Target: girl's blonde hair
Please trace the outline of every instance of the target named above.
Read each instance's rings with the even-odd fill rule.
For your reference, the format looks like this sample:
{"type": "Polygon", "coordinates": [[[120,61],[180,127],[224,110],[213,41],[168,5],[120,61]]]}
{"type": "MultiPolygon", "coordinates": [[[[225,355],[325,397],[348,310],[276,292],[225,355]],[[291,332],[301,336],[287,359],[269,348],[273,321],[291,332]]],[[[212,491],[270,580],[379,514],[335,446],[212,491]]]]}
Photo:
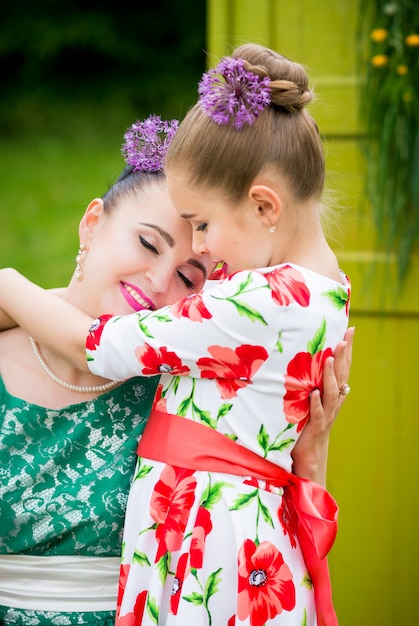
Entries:
{"type": "Polygon", "coordinates": [[[321,140],[316,122],[304,108],[314,97],[308,85],[308,75],[303,67],[270,49],[254,44],[246,44],[236,49],[231,56],[245,60],[246,70],[271,80],[271,104],[261,112],[252,125],[247,125],[238,130],[230,123],[226,125],[217,124],[201,107],[199,103],[195,104],[181,123],[167,152],[165,166],[179,168],[187,177],[191,184],[219,189],[234,202],[240,201],[246,194],[256,176],[269,168],[277,171],[286,179],[295,198],[301,200],[320,197],[324,186],[325,165],[321,140]]]}

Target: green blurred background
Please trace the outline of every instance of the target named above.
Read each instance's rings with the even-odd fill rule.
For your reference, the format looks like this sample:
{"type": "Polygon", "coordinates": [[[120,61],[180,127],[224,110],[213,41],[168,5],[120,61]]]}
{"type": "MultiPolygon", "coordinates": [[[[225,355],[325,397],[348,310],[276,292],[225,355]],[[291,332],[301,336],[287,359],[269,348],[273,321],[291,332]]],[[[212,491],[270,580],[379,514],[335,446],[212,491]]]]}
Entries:
{"type": "MultiPolygon", "coordinates": [[[[356,56],[359,18],[371,10],[381,16],[370,28],[383,27],[389,8],[396,16],[407,10],[418,18],[418,0],[210,0],[142,1],[130,6],[105,6],[97,1],[26,1],[2,7],[0,23],[0,264],[14,266],[45,287],[65,284],[74,269],[78,246],[77,225],[90,199],[103,193],[124,167],[120,151],[124,131],[136,119],[152,113],[181,118],[196,97],[196,84],[205,68],[207,50],[212,61],[246,40],[265,44],[304,64],[318,98],[311,109],[321,128],[327,159],[327,186],[333,203],[331,242],[352,283],[350,322],[356,326],[353,364],[349,380],[352,390],[333,429],[329,460],[328,486],[340,505],[339,534],[329,558],[335,603],[341,626],[395,626],[419,624],[417,603],[419,547],[417,520],[419,516],[418,409],[417,399],[419,338],[419,267],[418,240],[402,290],[397,280],[397,252],[387,258],[376,249],[376,230],[371,208],[365,196],[366,167],[359,147],[365,132],[358,99],[365,85],[356,56]]],[[[408,76],[418,85],[418,63],[408,76]]],[[[391,100],[398,91],[387,91],[391,100]]],[[[409,52],[419,54],[419,45],[409,52]]]]}
{"type": "Polygon", "coordinates": [[[120,150],[125,130],[136,119],[155,113],[164,117],[181,118],[195,99],[197,82],[205,68],[206,2],[202,0],[192,3],[188,0],[166,0],[140,1],[133,4],[105,3],[94,0],[22,0],[2,5],[0,23],[0,266],[13,266],[46,288],[66,284],[73,270],[78,247],[78,223],[89,201],[107,190],[124,166],[120,150]]]}

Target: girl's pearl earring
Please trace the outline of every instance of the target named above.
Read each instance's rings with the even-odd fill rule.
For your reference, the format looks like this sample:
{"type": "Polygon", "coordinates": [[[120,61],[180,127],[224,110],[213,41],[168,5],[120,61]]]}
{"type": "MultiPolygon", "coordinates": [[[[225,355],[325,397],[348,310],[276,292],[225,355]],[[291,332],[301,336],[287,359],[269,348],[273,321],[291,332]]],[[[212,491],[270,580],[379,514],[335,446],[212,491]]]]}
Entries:
{"type": "Polygon", "coordinates": [[[269,233],[272,234],[275,232],[276,226],[277,225],[271,225],[269,229],[269,233]]]}
{"type": "Polygon", "coordinates": [[[82,253],[87,250],[87,246],[86,243],[82,242],[81,241],[80,245],[76,258],[76,267],[75,276],[78,281],[82,281],[83,277],[83,274],[81,265],[82,257],[82,253]]]}

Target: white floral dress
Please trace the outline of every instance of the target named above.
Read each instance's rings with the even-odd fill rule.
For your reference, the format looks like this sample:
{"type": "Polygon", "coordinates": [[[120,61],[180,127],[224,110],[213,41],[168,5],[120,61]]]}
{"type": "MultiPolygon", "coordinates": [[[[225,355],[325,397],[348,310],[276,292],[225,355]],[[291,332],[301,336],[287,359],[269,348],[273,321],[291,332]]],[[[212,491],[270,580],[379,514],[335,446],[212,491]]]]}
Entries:
{"type": "MultiPolygon", "coordinates": [[[[103,316],[93,325],[87,341],[87,357],[91,371],[111,379],[123,379],[136,375],[162,375],[154,408],[178,415],[220,432],[253,452],[291,472],[292,464],[291,452],[309,416],[309,394],[315,388],[322,389],[322,372],[324,361],[344,335],[348,321],[350,284],[343,274],[341,284],[297,265],[286,264],[257,271],[241,271],[193,296],[161,310],[120,317],[103,316]]],[[[283,489],[251,477],[218,472],[187,469],[140,457],[129,497],[124,534],[117,626],[137,625],[216,626],[315,626],[317,622],[314,595],[300,546],[283,513],[283,489]]],[[[182,440],[173,444],[182,448],[182,440]]]]}

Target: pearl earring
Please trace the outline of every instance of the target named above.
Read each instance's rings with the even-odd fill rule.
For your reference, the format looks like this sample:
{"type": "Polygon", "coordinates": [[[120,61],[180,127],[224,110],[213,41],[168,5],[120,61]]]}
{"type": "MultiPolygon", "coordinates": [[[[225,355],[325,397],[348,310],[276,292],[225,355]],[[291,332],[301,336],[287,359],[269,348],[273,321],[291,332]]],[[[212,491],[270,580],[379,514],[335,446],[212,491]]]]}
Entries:
{"type": "Polygon", "coordinates": [[[273,234],[275,231],[276,227],[275,223],[274,225],[270,225],[269,232],[271,234],[273,234]]]}
{"type": "Polygon", "coordinates": [[[75,276],[78,281],[82,281],[83,279],[83,274],[81,265],[82,257],[82,253],[87,250],[87,246],[85,242],[81,242],[79,248],[76,258],[76,267],[75,276]]]}

